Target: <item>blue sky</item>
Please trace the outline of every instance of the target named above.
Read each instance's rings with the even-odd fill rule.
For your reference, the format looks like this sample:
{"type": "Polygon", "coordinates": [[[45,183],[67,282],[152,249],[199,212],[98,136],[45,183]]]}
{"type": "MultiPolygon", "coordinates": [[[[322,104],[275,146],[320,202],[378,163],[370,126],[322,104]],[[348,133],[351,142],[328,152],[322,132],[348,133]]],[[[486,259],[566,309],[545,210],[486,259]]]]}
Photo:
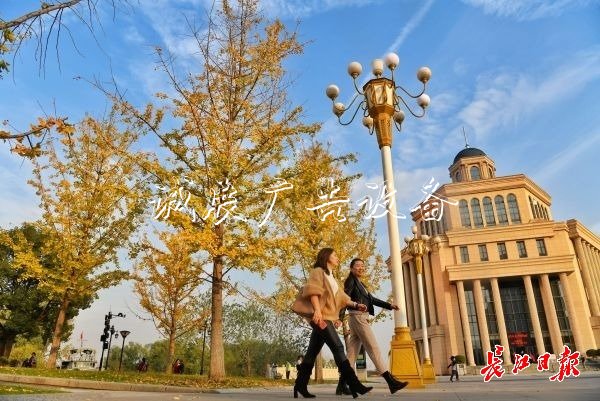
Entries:
{"type": "MultiPolygon", "coordinates": [[[[288,60],[286,65],[295,82],[289,93],[291,102],[304,106],[306,121],[324,122],[319,139],[330,142],[334,152],[356,152],[359,162],[351,169],[364,175],[362,183],[382,181],[381,164],[375,137],[369,136],[359,121],[342,128],[331,115],[331,104],[323,92],[328,83],[336,83],[341,89],[340,100],[347,103],[353,89],[345,68],[353,59],[363,64],[363,79],[367,78],[371,60],[394,50],[401,59],[396,74],[396,82],[414,91],[420,88],[415,76],[417,69],[426,64],[434,72],[427,92],[433,101],[424,119],[406,118],[402,133],[394,135],[393,154],[399,212],[406,214],[421,197],[420,187],[432,177],[443,184],[449,181],[448,168],[457,152],[464,148],[463,126],[472,146],[482,149],[496,162],[497,176],[525,173],[551,195],[554,220],[576,218],[596,233],[600,232],[599,186],[597,157],[600,146],[600,2],[596,1],[484,0],[447,1],[359,0],[271,0],[263,2],[267,18],[278,17],[293,30],[298,19],[300,39],[307,43],[304,54],[288,60]]],[[[122,9],[114,16],[110,8],[101,8],[95,39],[69,15],[65,18],[78,47],[76,51],[64,31],[60,43],[60,70],[52,46],[42,75],[32,57],[34,45],[25,46],[13,64],[14,73],[0,80],[0,120],[8,119],[16,129],[23,129],[45,112],[66,116],[76,122],[87,113],[100,117],[109,106],[102,94],[75,76],[109,81],[111,73],[135,104],[141,104],[154,93],[166,89],[166,81],[155,70],[153,47],[158,44],[175,53],[180,70],[194,69],[198,61],[186,28],[185,17],[202,27],[203,16],[212,0],[140,0],[141,5],[122,9]]],[[[0,148],[0,226],[5,227],[40,217],[34,190],[26,184],[31,165],[10,153],[5,145],[0,148]]],[[[82,330],[90,345],[99,345],[103,314],[110,308],[128,313],[127,319],[118,325],[132,331],[130,341],[149,342],[158,336],[150,323],[135,319],[129,309],[139,310],[128,283],[100,293],[100,300],[76,319],[76,338],[82,330]]],[[[6,20],[21,14],[38,1],[7,0],[0,5],[0,16],[6,20]]],[[[386,227],[383,219],[377,222],[379,250],[387,257],[386,227]]],[[[376,327],[383,339],[391,336],[391,320],[376,327]]],[[[401,223],[401,237],[409,233],[409,223],[405,219],[401,223]]],[[[390,291],[390,284],[383,284],[382,298],[390,291]]],[[[388,340],[380,341],[385,353],[388,340]]],[[[269,285],[256,282],[261,289],[269,285]]]]}

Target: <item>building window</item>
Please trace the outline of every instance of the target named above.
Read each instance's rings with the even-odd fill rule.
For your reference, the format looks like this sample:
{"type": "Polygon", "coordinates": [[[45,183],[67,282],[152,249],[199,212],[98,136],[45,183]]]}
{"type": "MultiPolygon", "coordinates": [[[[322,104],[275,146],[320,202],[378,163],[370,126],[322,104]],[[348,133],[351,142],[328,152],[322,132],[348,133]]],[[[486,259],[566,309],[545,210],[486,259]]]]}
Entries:
{"type": "Polygon", "coordinates": [[[532,199],[530,195],[528,198],[529,198],[530,207],[532,211],[533,217],[534,219],[539,217],[537,213],[537,211],[534,204],[532,199]]]}
{"type": "Polygon", "coordinates": [[[461,200],[459,203],[459,208],[462,226],[466,228],[471,228],[471,222],[469,213],[468,204],[466,200],[461,200]]]}
{"type": "Polygon", "coordinates": [[[536,243],[538,251],[539,256],[547,256],[547,252],[544,239],[536,239],[536,243]]]}
{"type": "Polygon", "coordinates": [[[461,246],[460,248],[461,262],[464,263],[469,263],[469,255],[467,246],[461,246]]]}
{"type": "Polygon", "coordinates": [[[460,182],[461,177],[460,175],[460,171],[457,171],[455,174],[455,180],[456,182],[460,182]]]}
{"type": "Polygon", "coordinates": [[[495,198],[496,209],[498,217],[498,221],[500,225],[507,225],[508,223],[508,219],[506,211],[504,199],[501,195],[497,195],[495,198]]]}
{"type": "Polygon", "coordinates": [[[483,227],[483,219],[480,206],[479,199],[475,198],[474,197],[471,201],[471,209],[473,216],[473,220],[475,227],[479,228],[483,227]]]}
{"type": "Polygon", "coordinates": [[[484,197],[483,200],[483,204],[485,217],[486,225],[489,226],[495,226],[496,224],[495,219],[494,212],[491,199],[490,197],[484,197]]]}
{"type": "Polygon", "coordinates": [[[479,167],[475,166],[472,166],[470,169],[471,179],[474,180],[479,180],[481,179],[479,167]]]}
{"type": "Polygon", "coordinates": [[[513,194],[509,194],[507,197],[509,209],[510,218],[512,223],[521,223],[520,215],[517,202],[516,196],[513,194]]]}
{"type": "Polygon", "coordinates": [[[516,244],[517,242],[518,253],[520,258],[524,258],[527,257],[527,253],[525,243],[524,241],[517,241],[516,244]]]}
{"type": "Polygon", "coordinates": [[[480,244],[482,245],[478,245],[480,258],[481,261],[487,261],[489,260],[488,255],[487,248],[485,244],[480,244]]]}
{"type": "Polygon", "coordinates": [[[508,256],[506,247],[505,243],[498,243],[497,245],[498,249],[499,259],[508,259],[508,256]]]}

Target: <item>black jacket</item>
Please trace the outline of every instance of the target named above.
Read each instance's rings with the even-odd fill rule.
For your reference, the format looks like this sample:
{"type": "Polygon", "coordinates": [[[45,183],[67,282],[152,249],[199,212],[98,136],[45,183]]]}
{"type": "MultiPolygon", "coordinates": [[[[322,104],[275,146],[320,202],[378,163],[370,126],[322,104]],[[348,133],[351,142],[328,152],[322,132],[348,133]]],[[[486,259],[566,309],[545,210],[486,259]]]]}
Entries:
{"type": "Polygon", "coordinates": [[[344,292],[350,296],[351,300],[360,304],[365,304],[370,315],[374,315],[374,305],[390,310],[392,309],[392,305],[371,295],[364,286],[359,283],[359,279],[354,274],[350,273],[344,284],[344,292]]]}

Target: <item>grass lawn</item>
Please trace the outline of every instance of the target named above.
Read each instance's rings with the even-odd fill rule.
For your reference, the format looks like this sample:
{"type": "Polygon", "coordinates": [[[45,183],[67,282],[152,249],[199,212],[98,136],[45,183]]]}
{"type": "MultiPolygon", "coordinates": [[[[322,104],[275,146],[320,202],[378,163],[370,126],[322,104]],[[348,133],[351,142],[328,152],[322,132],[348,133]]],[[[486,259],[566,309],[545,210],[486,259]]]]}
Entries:
{"type": "Polygon", "coordinates": [[[0,383],[0,395],[16,395],[31,394],[54,393],[60,393],[61,391],[54,390],[52,389],[32,387],[24,386],[16,384],[4,384],[0,383]]]}
{"type": "Polygon", "coordinates": [[[112,371],[105,371],[101,372],[95,371],[60,370],[56,369],[52,370],[40,368],[22,368],[0,367],[0,374],[6,374],[34,376],[89,380],[113,382],[139,383],[148,384],[181,386],[210,389],[217,388],[271,387],[293,385],[294,380],[273,380],[262,377],[228,377],[219,382],[209,380],[207,376],[193,375],[180,375],[151,372],[140,373],[136,372],[124,372],[120,373],[112,371]]]}

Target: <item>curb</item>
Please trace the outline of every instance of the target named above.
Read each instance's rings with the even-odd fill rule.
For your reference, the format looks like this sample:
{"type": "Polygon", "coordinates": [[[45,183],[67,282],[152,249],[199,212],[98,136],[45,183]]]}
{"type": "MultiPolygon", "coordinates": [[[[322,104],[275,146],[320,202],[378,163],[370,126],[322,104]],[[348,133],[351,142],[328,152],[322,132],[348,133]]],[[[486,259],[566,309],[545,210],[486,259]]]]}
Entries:
{"type": "Polygon", "coordinates": [[[126,383],[110,382],[76,379],[68,379],[18,375],[0,374],[0,382],[6,382],[24,384],[30,384],[52,386],[60,387],[77,388],[100,390],[125,391],[156,392],[187,393],[218,393],[213,389],[203,389],[190,387],[186,387],[166,385],[142,384],[126,383]]]}

